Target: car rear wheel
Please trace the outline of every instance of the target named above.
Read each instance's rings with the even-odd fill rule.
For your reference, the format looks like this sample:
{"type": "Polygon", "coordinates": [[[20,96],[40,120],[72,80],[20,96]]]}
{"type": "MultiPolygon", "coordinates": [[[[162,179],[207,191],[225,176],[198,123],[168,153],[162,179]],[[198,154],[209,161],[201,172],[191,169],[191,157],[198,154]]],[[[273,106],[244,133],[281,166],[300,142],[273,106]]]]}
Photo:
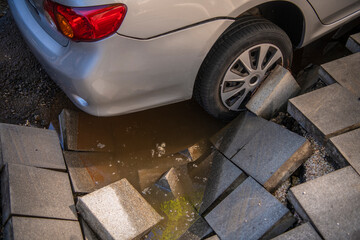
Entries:
{"type": "Polygon", "coordinates": [[[251,97],[254,92],[277,64],[280,64],[287,68],[291,66],[292,56],[292,44],[286,33],[274,24],[264,19],[251,16],[247,16],[240,19],[229,28],[219,39],[208,54],[201,67],[195,85],[194,94],[195,98],[206,111],[215,117],[225,120],[230,120],[236,116],[239,112],[245,110],[245,105],[251,97]]]}

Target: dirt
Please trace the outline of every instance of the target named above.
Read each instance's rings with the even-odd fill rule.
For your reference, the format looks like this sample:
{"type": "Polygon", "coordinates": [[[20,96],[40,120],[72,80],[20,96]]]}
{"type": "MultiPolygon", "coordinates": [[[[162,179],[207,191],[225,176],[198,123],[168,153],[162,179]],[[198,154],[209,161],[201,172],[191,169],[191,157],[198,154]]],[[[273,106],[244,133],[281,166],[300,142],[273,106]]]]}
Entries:
{"type": "Polygon", "coordinates": [[[0,0],[0,81],[0,122],[25,125],[32,125],[38,127],[47,127],[52,120],[56,119],[61,110],[66,107],[72,109],[72,104],[70,101],[60,89],[49,77],[32,54],[23,40],[19,31],[8,9],[6,1],[0,0]]]}

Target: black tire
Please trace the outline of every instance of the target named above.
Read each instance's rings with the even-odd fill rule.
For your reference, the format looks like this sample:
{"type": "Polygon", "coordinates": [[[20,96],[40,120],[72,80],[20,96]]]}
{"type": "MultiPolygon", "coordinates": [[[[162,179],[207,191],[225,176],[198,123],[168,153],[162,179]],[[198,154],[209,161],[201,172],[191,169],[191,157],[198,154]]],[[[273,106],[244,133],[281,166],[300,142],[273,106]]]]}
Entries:
{"type": "Polygon", "coordinates": [[[241,18],[229,27],[217,41],[212,48],[205,59],[200,69],[195,83],[194,92],[194,98],[207,112],[216,118],[228,121],[232,119],[238,115],[239,111],[232,111],[225,107],[220,96],[220,86],[226,73],[230,66],[240,54],[254,46],[265,43],[273,44],[281,51],[283,58],[282,65],[286,68],[291,67],[292,57],[292,45],[290,39],[284,31],[271,22],[265,19],[252,16],[246,16],[241,18]]]}

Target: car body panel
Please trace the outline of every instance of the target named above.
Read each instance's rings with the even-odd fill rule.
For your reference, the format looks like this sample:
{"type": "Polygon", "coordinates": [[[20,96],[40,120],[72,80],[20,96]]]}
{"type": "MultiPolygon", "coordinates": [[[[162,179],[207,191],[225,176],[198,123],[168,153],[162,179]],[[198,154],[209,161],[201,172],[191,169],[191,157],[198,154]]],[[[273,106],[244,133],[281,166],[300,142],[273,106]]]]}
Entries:
{"type": "Polygon", "coordinates": [[[308,0],[313,7],[317,13],[322,23],[326,24],[330,24],[335,22],[360,10],[360,1],[358,0],[340,0],[342,1],[336,0],[308,0]]]}

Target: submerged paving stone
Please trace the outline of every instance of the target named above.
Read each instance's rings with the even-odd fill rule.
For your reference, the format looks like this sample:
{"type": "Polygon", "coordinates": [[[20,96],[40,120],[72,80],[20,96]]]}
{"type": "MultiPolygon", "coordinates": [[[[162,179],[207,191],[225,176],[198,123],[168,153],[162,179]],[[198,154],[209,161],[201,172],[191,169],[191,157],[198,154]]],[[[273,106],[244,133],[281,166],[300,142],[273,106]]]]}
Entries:
{"type": "Polygon", "coordinates": [[[60,170],[66,171],[66,169],[58,137],[55,131],[36,128],[6,124],[0,123],[0,154],[0,163],[1,167],[7,163],[12,163],[44,168],[60,170]]]}
{"type": "Polygon", "coordinates": [[[351,166],[349,166],[313,180],[291,188],[288,194],[288,198],[293,205],[295,209],[301,216],[305,220],[311,221],[320,233],[326,239],[360,239],[360,216],[358,211],[360,208],[360,177],[351,166]]]}
{"type": "Polygon", "coordinates": [[[359,52],[360,52],[360,33],[356,33],[358,34],[351,35],[348,40],[346,44],[346,48],[352,52],[354,53],[359,52]]]}
{"type": "Polygon", "coordinates": [[[220,238],[224,240],[243,239],[258,239],[263,237],[267,239],[278,235],[287,230],[293,223],[294,219],[287,208],[253,179],[249,176],[245,181],[230,194],[205,217],[206,220],[220,238]]]}
{"type": "Polygon", "coordinates": [[[284,68],[280,65],[278,65],[265,80],[260,86],[259,88],[246,105],[246,108],[257,115],[266,119],[269,119],[280,110],[283,108],[286,108],[287,101],[292,97],[296,96],[300,91],[300,87],[294,78],[288,70],[284,68]]]}
{"type": "Polygon", "coordinates": [[[268,126],[269,122],[263,119],[258,117],[252,113],[245,111],[247,112],[240,113],[238,117],[216,134],[211,138],[211,141],[215,147],[229,159],[231,159],[244,145],[248,143],[255,134],[263,128],[268,126]]]}
{"type": "Polygon", "coordinates": [[[2,173],[1,178],[2,206],[2,220],[4,224],[11,215],[64,219],[71,220],[77,220],[77,216],[76,212],[68,174],[60,172],[21,165],[13,164],[7,164],[2,173]]]}
{"type": "Polygon", "coordinates": [[[265,187],[268,191],[272,191],[290,176],[312,153],[310,142],[303,137],[296,134],[275,123],[270,123],[267,128],[265,128],[260,131],[234,156],[232,160],[235,164],[265,187]]]}
{"type": "Polygon", "coordinates": [[[213,231],[213,230],[205,220],[201,217],[199,217],[189,228],[178,240],[201,240],[210,235],[213,231]]]}
{"type": "Polygon", "coordinates": [[[277,237],[272,240],[320,240],[322,239],[314,229],[309,223],[305,223],[277,237]]]}
{"type": "Polygon", "coordinates": [[[297,120],[301,126],[314,136],[319,142],[324,143],[331,137],[336,136],[353,129],[360,127],[360,103],[356,97],[348,92],[345,88],[337,84],[333,84],[331,85],[303,95],[294,98],[289,100],[288,111],[295,120],[297,120]]]}
{"type": "Polygon", "coordinates": [[[161,217],[134,188],[125,178],[116,182],[89,194],[79,198],[77,205],[77,208],[80,214],[97,235],[102,239],[131,239],[138,238],[142,236],[161,220],[161,217]]]}
{"type": "Polygon", "coordinates": [[[360,97],[360,52],[359,52],[333,61],[322,65],[319,71],[319,75],[322,80],[329,85],[334,83],[338,83],[352,93],[357,97],[360,97]]]}
{"type": "Polygon", "coordinates": [[[5,226],[4,231],[4,239],[13,240],[25,239],[30,240],[41,240],[45,239],[62,240],[83,240],[83,238],[79,223],[78,221],[72,221],[51,219],[37,218],[21,217],[13,216],[9,220],[5,226]]]}
{"type": "Polygon", "coordinates": [[[355,130],[351,131],[332,138],[331,137],[327,145],[327,149],[328,149],[333,158],[339,160],[336,162],[341,162],[341,165],[347,165],[348,162],[360,175],[360,128],[355,130]]]}
{"type": "Polygon", "coordinates": [[[203,214],[235,181],[236,179],[238,186],[247,176],[240,169],[227,159],[220,153],[218,151],[214,151],[211,156],[213,159],[210,173],[208,177],[208,181],[206,187],[203,199],[203,202],[200,208],[200,214],[203,214]]]}
{"type": "Polygon", "coordinates": [[[82,112],[73,111],[73,110],[64,109],[59,116],[60,132],[61,136],[60,137],[64,150],[83,151],[106,152],[112,152],[114,149],[114,144],[111,132],[107,124],[106,119],[93,117],[89,118],[89,115],[82,112]]]}

